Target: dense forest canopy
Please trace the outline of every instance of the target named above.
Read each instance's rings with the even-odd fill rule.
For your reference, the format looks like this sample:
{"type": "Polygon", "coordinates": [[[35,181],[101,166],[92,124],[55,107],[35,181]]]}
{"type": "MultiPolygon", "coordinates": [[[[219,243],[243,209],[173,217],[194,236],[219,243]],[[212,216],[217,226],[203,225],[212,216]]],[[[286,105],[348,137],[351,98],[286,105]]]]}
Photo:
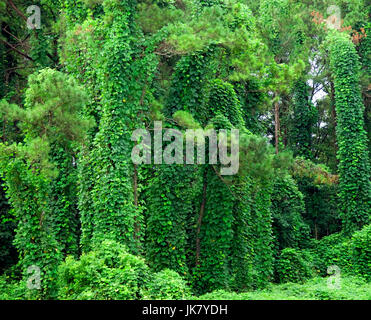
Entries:
{"type": "Polygon", "coordinates": [[[315,288],[296,298],[370,299],[371,261],[371,193],[370,170],[371,128],[370,72],[371,60],[371,6],[367,0],[43,0],[36,1],[3,0],[0,4],[0,115],[0,299],[181,299],[195,297],[223,299],[283,298],[273,290],[284,283],[297,283],[315,288]],[[343,278],[352,293],[325,289],[328,272],[343,278]],[[197,134],[206,132],[210,135],[200,144],[207,158],[201,163],[187,157],[201,158],[203,152],[185,146],[200,140],[197,134]],[[212,147],[212,131],[220,138],[216,155],[212,147]],[[236,171],[225,170],[226,159],[239,164],[236,171]],[[132,161],[136,149],[146,161],[132,161]]]}

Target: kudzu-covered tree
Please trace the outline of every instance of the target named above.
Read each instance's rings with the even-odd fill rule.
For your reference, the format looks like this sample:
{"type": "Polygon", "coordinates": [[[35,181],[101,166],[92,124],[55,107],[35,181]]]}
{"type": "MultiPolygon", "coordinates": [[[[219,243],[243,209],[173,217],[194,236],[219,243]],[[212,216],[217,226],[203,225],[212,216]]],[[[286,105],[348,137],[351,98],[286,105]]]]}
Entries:
{"type": "Polygon", "coordinates": [[[206,172],[204,178],[205,192],[204,192],[199,214],[197,238],[196,256],[195,285],[200,292],[229,287],[231,274],[230,273],[229,264],[233,234],[233,215],[234,197],[231,192],[230,188],[214,170],[214,166],[210,165],[205,167],[206,172]]]}
{"type": "Polygon", "coordinates": [[[92,202],[91,218],[86,217],[84,221],[88,221],[92,224],[87,226],[92,232],[92,241],[97,243],[108,238],[127,245],[134,252],[139,252],[143,229],[140,226],[142,221],[141,210],[135,200],[135,193],[133,189],[135,172],[131,158],[131,150],[133,145],[130,139],[132,131],[144,125],[144,113],[146,106],[146,91],[151,82],[156,64],[156,58],[149,52],[145,50],[145,44],[137,40],[142,36],[135,22],[135,2],[113,0],[103,2],[105,13],[105,41],[101,50],[105,61],[100,67],[100,77],[102,100],[102,114],[98,131],[95,137],[90,155],[94,174],[93,178],[94,184],[91,190],[90,195],[92,202]],[[136,58],[143,55],[141,59],[136,58]]]}
{"type": "MultiPolygon", "coordinates": [[[[64,35],[60,40],[63,44],[59,53],[62,64],[65,71],[71,74],[83,85],[88,96],[88,100],[82,112],[84,115],[93,117],[98,125],[102,116],[101,82],[99,78],[103,71],[102,68],[103,63],[101,53],[106,30],[103,25],[99,20],[104,16],[104,12],[102,3],[85,3],[81,1],[64,0],[62,4],[62,10],[66,23],[66,30],[64,35]]],[[[100,127],[96,126],[88,131],[88,137],[83,145],[76,160],[77,170],[77,204],[80,217],[81,229],[80,244],[82,251],[86,252],[93,248],[91,241],[94,227],[92,210],[93,204],[93,200],[91,195],[92,189],[95,183],[95,172],[92,161],[91,153],[93,149],[93,140],[99,128],[100,127]]]]}
{"type": "MultiPolygon", "coordinates": [[[[205,168],[203,201],[204,207],[200,209],[199,256],[196,267],[196,275],[198,290],[202,291],[221,288],[230,288],[241,289],[254,286],[264,286],[269,280],[273,272],[272,237],[272,224],[270,207],[269,172],[262,170],[260,177],[255,169],[240,168],[236,178],[229,179],[220,175],[218,166],[209,165],[205,168]],[[259,177],[253,176],[254,171],[259,177]],[[254,248],[260,248],[256,252],[254,248]]],[[[233,124],[240,128],[240,132],[242,145],[241,162],[247,162],[254,157],[259,158],[263,165],[269,167],[269,152],[263,140],[260,152],[253,146],[260,143],[253,139],[245,141],[249,134],[243,127],[243,122],[240,103],[232,86],[220,80],[216,80],[211,84],[209,104],[210,114],[216,116],[210,121],[215,129],[226,128],[233,129],[233,124]]]]}
{"type": "Polygon", "coordinates": [[[336,132],[338,145],[339,173],[340,177],[339,184],[339,193],[341,204],[341,215],[343,222],[345,232],[349,234],[361,228],[370,222],[371,202],[370,168],[369,163],[366,132],[364,126],[364,108],[360,91],[359,76],[360,68],[358,55],[353,44],[347,35],[335,31],[328,36],[330,64],[334,81],[337,122],[336,132]]]}

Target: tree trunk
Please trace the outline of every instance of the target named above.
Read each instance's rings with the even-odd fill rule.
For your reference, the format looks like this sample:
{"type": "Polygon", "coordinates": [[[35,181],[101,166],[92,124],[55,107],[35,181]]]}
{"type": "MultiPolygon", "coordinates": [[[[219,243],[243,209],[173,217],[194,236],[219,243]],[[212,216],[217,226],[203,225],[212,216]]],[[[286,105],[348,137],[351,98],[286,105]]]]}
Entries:
{"type": "Polygon", "coordinates": [[[196,266],[199,265],[200,251],[200,236],[199,236],[202,223],[202,219],[203,219],[206,202],[207,182],[207,176],[208,168],[206,167],[205,169],[203,183],[203,189],[202,200],[199,215],[197,226],[196,239],[196,266]]]}

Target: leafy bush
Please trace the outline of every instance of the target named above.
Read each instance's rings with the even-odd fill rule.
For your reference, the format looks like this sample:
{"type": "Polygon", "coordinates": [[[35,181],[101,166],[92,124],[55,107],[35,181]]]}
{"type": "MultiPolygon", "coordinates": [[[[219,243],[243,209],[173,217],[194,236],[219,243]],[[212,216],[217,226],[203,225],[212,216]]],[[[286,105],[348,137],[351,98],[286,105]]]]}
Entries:
{"type": "Polygon", "coordinates": [[[341,269],[341,273],[346,273],[353,276],[362,277],[368,280],[371,278],[371,229],[371,225],[367,225],[361,230],[354,233],[350,238],[341,233],[337,233],[323,238],[319,241],[315,242],[315,246],[312,251],[314,255],[314,263],[315,267],[321,275],[326,275],[328,266],[336,265],[341,269]]]}
{"type": "Polygon", "coordinates": [[[371,224],[366,226],[361,230],[354,233],[352,237],[349,245],[350,249],[350,253],[351,271],[353,275],[363,277],[367,279],[367,280],[371,280],[371,224]]]}
{"type": "Polygon", "coordinates": [[[302,282],[312,276],[311,258],[309,254],[305,251],[301,251],[291,248],[286,248],[282,250],[278,260],[276,264],[276,274],[279,282],[283,283],[286,282],[302,282]]]}
{"type": "Polygon", "coordinates": [[[0,277],[0,300],[22,300],[26,298],[25,294],[27,289],[26,288],[26,284],[24,281],[18,282],[9,281],[8,277],[4,275],[0,277]]]}
{"type": "Polygon", "coordinates": [[[102,242],[101,246],[90,252],[82,255],[79,261],[70,256],[67,257],[65,262],[60,265],[59,270],[59,278],[58,283],[60,299],[76,299],[80,300],[85,299],[140,299],[142,296],[142,291],[149,276],[149,270],[143,259],[135,256],[128,253],[125,247],[113,241],[107,240],[102,242]]]}
{"type": "Polygon", "coordinates": [[[159,300],[174,299],[179,300],[188,298],[190,294],[190,291],[185,281],[179,274],[172,270],[166,269],[162,271],[157,273],[156,273],[148,284],[147,289],[144,294],[144,299],[154,299],[159,300]]]}
{"type": "Polygon", "coordinates": [[[314,256],[314,265],[319,275],[327,275],[327,268],[332,265],[337,265],[342,271],[349,270],[349,259],[350,255],[349,248],[349,239],[345,237],[342,233],[337,233],[323,238],[319,241],[315,241],[314,244],[315,244],[312,252],[314,256]]]}

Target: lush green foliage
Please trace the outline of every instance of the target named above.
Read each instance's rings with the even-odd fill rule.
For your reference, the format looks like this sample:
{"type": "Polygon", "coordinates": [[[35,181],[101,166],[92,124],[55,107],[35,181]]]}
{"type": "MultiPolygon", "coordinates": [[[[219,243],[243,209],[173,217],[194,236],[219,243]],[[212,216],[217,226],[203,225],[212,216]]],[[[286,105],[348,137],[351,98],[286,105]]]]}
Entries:
{"type": "MultiPolygon", "coordinates": [[[[369,299],[371,229],[370,140],[370,5],[366,0],[304,1],[276,0],[79,0],[41,1],[41,29],[26,28],[26,11],[31,1],[13,0],[0,3],[1,32],[0,41],[0,299],[185,299],[197,295],[202,298],[251,299],[369,299]],[[136,142],[131,136],[135,129],[147,129],[152,135],[156,120],[162,122],[162,136],[168,128],[179,130],[186,146],[186,129],[223,131],[238,128],[239,136],[228,133],[226,141],[230,150],[233,142],[238,142],[238,173],[222,175],[222,156],[210,164],[210,138],[205,139],[206,163],[134,164],[130,155],[136,142]],[[339,270],[342,283],[342,289],[333,289],[327,283],[330,270],[339,270]],[[334,4],[341,9],[341,27],[330,30],[334,22],[327,9],[334,4]]],[[[160,151],[151,140],[151,156],[164,151],[174,141],[165,141],[160,151]]],[[[184,147],[181,159],[187,159],[184,147]]]]}
{"type": "Polygon", "coordinates": [[[172,270],[165,269],[160,272],[155,273],[150,281],[147,285],[147,288],[144,294],[144,299],[165,300],[179,300],[186,299],[190,297],[190,292],[189,288],[183,278],[179,274],[172,270]]]}
{"type": "Polygon", "coordinates": [[[142,291],[149,276],[149,270],[143,259],[139,258],[128,253],[125,247],[110,240],[106,240],[98,246],[96,250],[81,255],[80,260],[75,260],[72,256],[68,256],[65,262],[60,265],[58,271],[59,276],[58,281],[58,297],[61,299],[77,299],[81,300],[92,299],[98,300],[115,299],[140,299],[142,296],[142,291]]]}
{"type": "Polygon", "coordinates": [[[344,277],[342,281],[341,289],[332,289],[328,287],[326,278],[315,278],[306,282],[305,284],[290,283],[278,285],[273,285],[266,289],[259,291],[240,293],[229,292],[221,290],[206,294],[197,298],[203,300],[371,300],[370,289],[370,283],[367,283],[362,279],[351,277],[344,277]]]}

